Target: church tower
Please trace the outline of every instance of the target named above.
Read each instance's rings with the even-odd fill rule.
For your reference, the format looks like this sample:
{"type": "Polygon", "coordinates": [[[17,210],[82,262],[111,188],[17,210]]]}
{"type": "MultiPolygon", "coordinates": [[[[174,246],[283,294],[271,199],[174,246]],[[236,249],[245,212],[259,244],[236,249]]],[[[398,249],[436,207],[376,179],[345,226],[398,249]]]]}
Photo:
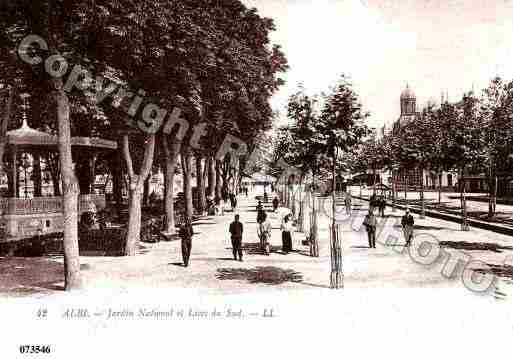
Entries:
{"type": "Polygon", "coordinates": [[[401,117],[404,116],[408,116],[415,115],[416,113],[416,97],[413,91],[413,90],[410,89],[408,84],[407,83],[406,89],[402,92],[400,97],[401,117]]]}

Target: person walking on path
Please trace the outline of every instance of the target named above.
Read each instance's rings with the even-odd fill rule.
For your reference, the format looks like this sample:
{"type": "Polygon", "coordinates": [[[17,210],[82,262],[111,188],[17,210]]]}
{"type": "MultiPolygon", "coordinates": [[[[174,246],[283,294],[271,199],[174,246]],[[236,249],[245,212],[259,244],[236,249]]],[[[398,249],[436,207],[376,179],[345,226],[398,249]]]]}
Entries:
{"type": "Polygon", "coordinates": [[[377,221],[371,209],[369,209],[369,211],[367,215],[366,215],[363,223],[366,228],[367,234],[368,236],[369,248],[376,248],[376,233],[377,221]]]}
{"type": "Polygon", "coordinates": [[[279,199],[276,197],[275,196],[272,202],[273,207],[274,211],[275,213],[279,205],[279,199]]]}
{"type": "Polygon", "coordinates": [[[269,255],[270,251],[270,240],[272,228],[270,221],[267,218],[267,214],[264,212],[262,212],[262,221],[258,223],[257,233],[260,241],[261,249],[263,250],[264,254],[269,255]]]}
{"type": "Polygon", "coordinates": [[[242,247],[242,242],[243,226],[239,219],[240,218],[237,213],[234,218],[234,221],[230,224],[229,229],[231,236],[232,248],[233,252],[234,260],[237,260],[237,253],[238,255],[239,261],[243,261],[242,256],[243,258],[242,247]]]}
{"type": "Polygon", "coordinates": [[[257,218],[256,220],[258,224],[263,223],[261,222],[265,221],[266,215],[265,211],[259,200],[259,204],[257,206],[257,218]]]}
{"type": "Polygon", "coordinates": [[[232,206],[232,211],[233,213],[236,209],[237,205],[237,199],[235,194],[233,193],[231,193],[230,196],[231,208],[232,206]]]}
{"type": "Polygon", "coordinates": [[[413,231],[414,221],[413,217],[410,212],[408,208],[407,207],[405,215],[402,218],[401,223],[406,243],[406,246],[410,246],[413,235],[413,231]]]}
{"type": "Polygon", "coordinates": [[[290,214],[285,216],[281,225],[282,235],[282,250],[283,252],[288,254],[292,249],[292,235],[291,237],[292,230],[292,222],[290,221],[291,217],[291,215],[290,214]]]}
{"type": "Polygon", "coordinates": [[[376,200],[376,196],[377,195],[373,194],[370,199],[369,204],[369,211],[373,213],[376,206],[377,206],[376,200]]]}
{"type": "Polygon", "coordinates": [[[379,211],[381,217],[384,217],[384,214],[386,206],[386,202],[384,197],[382,196],[380,196],[378,201],[378,205],[379,211]]]}
{"type": "Polygon", "coordinates": [[[258,212],[263,210],[264,209],[261,201],[259,200],[256,207],[256,211],[258,212]]]}
{"type": "Polygon", "coordinates": [[[188,267],[191,251],[193,230],[191,220],[189,217],[186,217],[182,223],[179,229],[179,235],[181,239],[181,244],[182,256],[183,262],[185,267],[188,267]]]}
{"type": "Polygon", "coordinates": [[[347,193],[345,197],[345,202],[346,212],[348,215],[351,214],[352,204],[352,198],[350,193],[347,193]]]}

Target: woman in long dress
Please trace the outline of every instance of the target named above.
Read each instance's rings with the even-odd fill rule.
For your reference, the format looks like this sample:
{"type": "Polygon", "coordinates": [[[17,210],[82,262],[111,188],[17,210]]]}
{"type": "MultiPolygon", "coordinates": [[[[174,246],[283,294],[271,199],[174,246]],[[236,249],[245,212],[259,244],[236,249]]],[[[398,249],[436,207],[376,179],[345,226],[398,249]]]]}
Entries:
{"type": "Polygon", "coordinates": [[[285,216],[281,225],[282,235],[282,251],[286,253],[292,251],[292,240],[291,233],[293,228],[292,227],[292,223],[290,220],[290,215],[286,215],[288,216],[285,216]]]}

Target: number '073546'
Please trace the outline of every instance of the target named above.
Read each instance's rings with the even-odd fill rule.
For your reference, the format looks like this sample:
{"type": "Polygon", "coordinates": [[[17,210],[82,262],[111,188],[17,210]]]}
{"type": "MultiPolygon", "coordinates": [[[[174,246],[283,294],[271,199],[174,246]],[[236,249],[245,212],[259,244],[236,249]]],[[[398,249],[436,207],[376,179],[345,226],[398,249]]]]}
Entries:
{"type": "Polygon", "coordinates": [[[52,351],[49,345],[20,345],[19,350],[21,354],[48,354],[52,351]]]}

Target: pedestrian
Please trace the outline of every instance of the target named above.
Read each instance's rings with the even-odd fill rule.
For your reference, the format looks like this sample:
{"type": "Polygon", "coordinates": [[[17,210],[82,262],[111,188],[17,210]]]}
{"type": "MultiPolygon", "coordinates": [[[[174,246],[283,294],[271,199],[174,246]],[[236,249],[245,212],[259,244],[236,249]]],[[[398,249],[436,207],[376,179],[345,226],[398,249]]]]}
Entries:
{"type": "Polygon", "coordinates": [[[248,189],[249,188],[245,187],[245,191],[246,199],[248,196],[248,189]]]}
{"type": "Polygon", "coordinates": [[[268,195],[266,191],[264,191],[264,203],[267,203],[268,201],[268,195]]]}
{"type": "Polygon", "coordinates": [[[369,210],[372,212],[374,212],[374,209],[377,205],[376,200],[376,196],[377,195],[373,194],[370,199],[369,204],[369,210]]]}
{"type": "Polygon", "coordinates": [[[282,250],[283,252],[288,254],[292,249],[292,238],[291,233],[293,228],[292,227],[291,216],[290,214],[285,216],[281,225],[282,235],[282,250]]]}
{"type": "Polygon", "coordinates": [[[179,235],[181,239],[181,243],[182,255],[183,263],[185,267],[188,267],[190,256],[192,244],[192,238],[193,232],[191,220],[187,215],[181,225],[179,229],[179,235]]]}
{"type": "Polygon", "coordinates": [[[274,211],[275,213],[279,205],[279,199],[275,196],[272,202],[273,207],[274,211]]]}
{"type": "Polygon", "coordinates": [[[232,211],[233,213],[236,209],[237,205],[237,199],[235,194],[234,193],[230,193],[229,198],[230,196],[230,200],[232,211]]]}
{"type": "Polygon", "coordinates": [[[351,215],[352,203],[352,198],[350,193],[346,193],[345,200],[346,213],[349,215],[350,213],[351,215]]]}
{"type": "Polygon", "coordinates": [[[404,235],[406,244],[406,246],[410,246],[413,235],[414,220],[408,208],[407,207],[405,214],[402,218],[401,223],[403,230],[404,235]]]}
{"type": "Polygon", "coordinates": [[[366,228],[367,234],[368,236],[369,248],[376,248],[376,231],[377,223],[376,218],[371,210],[369,208],[369,211],[367,215],[366,215],[363,223],[366,228]]]}
{"type": "Polygon", "coordinates": [[[384,213],[386,206],[386,202],[384,197],[382,195],[379,199],[378,205],[379,207],[379,212],[382,218],[383,216],[384,218],[384,213]]]}
{"type": "Polygon", "coordinates": [[[219,202],[220,214],[222,216],[224,216],[225,206],[225,200],[222,199],[224,198],[220,198],[219,202]]]}
{"type": "Polygon", "coordinates": [[[261,248],[266,255],[269,255],[270,251],[270,240],[272,227],[270,222],[267,217],[267,214],[264,212],[262,212],[262,221],[258,223],[257,233],[260,241],[261,248]]]}
{"type": "Polygon", "coordinates": [[[266,214],[264,209],[263,208],[259,202],[259,205],[257,207],[257,223],[261,224],[264,220],[265,221],[266,214]]]}
{"type": "Polygon", "coordinates": [[[224,186],[223,185],[221,192],[221,196],[224,202],[227,202],[228,200],[229,194],[227,188],[224,186]]]}
{"type": "Polygon", "coordinates": [[[237,253],[238,255],[239,261],[243,261],[242,256],[243,258],[242,247],[242,242],[243,226],[239,219],[240,218],[237,213],[234,218],[234,221],[230,224],[229,229],[231,236],[232,248],[233,252],[234,260],[237,260],[237,253]]]}

